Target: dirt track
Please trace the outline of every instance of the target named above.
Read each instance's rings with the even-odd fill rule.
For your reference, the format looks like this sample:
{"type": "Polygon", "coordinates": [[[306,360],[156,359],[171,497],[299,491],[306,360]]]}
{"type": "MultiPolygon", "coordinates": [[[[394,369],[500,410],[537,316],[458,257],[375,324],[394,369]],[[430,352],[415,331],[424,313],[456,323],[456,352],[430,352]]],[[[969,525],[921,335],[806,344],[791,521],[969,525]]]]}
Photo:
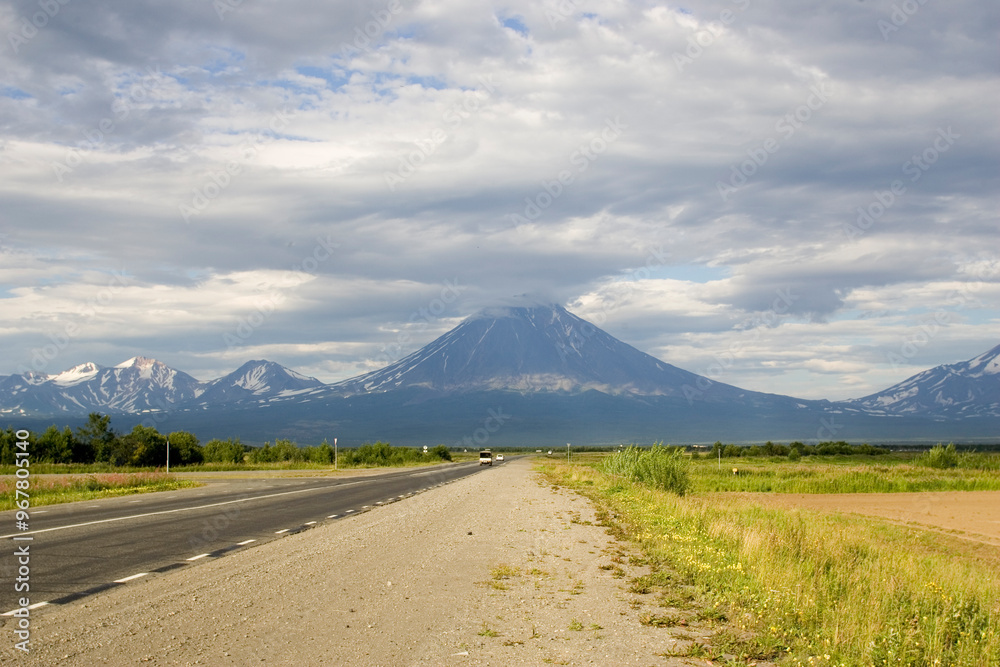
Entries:
{"type": "MultiPolygon", "coordinates": [[[[685,627],[657,628],[639,623],[642,612],[666,613],[651,596],[626,592],[630,577],[646,571],[628,563],[628,547],[611,540],[584,497],[543,484],[527,460],[518,460],[414,497],[220,558],[147,578],[65,606],[37,609],[32,618],[31,654],[25,656],[5,641],[0,661],[31,665],[93,665],[98,664],[455,665],[570,664],[621,665],[707,665],[704,659],[663,657],[665,653],[683,653],[693,640],[709,636],[712,630],[693,621],[685,627]],[[509,566],[509,578],[494,578],[500,564],[509,566]]],[[[8,618],[2,631],[9,638],[14,634],[8,618]]]]}
{"type": "Polygon", "coordinates": [[[971,492],[937,492],[868,494],[745,494],[749,498],[770,506],[853,513],[884,518],[898,523],[913,524],[954,535],[963,539],[1000,546],[1000,491],[975,491],[971,492]]]}

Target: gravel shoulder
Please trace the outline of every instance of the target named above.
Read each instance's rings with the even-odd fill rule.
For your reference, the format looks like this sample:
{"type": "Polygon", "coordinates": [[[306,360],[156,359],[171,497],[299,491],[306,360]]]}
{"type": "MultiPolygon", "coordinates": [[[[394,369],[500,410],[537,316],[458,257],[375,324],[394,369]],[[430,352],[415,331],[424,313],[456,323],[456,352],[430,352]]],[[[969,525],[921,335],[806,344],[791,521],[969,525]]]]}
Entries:
{"type": "MultiPolygon", "coordinates": [[[[631,665],[706,665],[706,660],[665,656],[684,652],[693,640],[711,635],[711,629],[694,624],[663,629],[638,622],[643,610],[663,612],[650,597],[627,592],[629,579],[647,571],[629,562],[630,545],[617,543],[599,525],[589,501],[573,492],[548,486],[523,458],[396,503],[210,561],[139,580],[70,605],[36,610],[32,618],[31,653],[24,654],[5,641],[0,662],[46,665],[146,664],[161,665],[227,664],[460,665],[564,664],[631,665]]],[[[5,619],[3,631],[13,637],[11,619],[5,619]]]]}

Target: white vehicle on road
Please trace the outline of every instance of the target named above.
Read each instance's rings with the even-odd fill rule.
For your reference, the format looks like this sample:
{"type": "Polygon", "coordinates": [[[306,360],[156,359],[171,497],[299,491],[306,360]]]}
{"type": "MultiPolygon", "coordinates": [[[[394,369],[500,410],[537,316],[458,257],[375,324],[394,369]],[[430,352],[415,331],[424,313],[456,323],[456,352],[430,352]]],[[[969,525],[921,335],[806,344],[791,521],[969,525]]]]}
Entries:
{"type": "Polygon", "coordinates": [[[496,461],[498,461],[499,462],[504,461],[504,455],[502,454],[498,454],[496,457],[496,461]]]}
{"type": "Polygon", "coordinates": [[[480,465],[488,465],[492,466],[493,460],[492,454],[489,450],[485,450],[480,452],[479,461],[480,465]]]}

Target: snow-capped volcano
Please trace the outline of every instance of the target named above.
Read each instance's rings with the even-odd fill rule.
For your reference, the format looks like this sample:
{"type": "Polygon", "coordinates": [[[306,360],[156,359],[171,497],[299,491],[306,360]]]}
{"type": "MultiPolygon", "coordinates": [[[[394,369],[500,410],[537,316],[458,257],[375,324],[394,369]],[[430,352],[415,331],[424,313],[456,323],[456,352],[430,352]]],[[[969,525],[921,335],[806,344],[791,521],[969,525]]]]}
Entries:
{"type": "Polygon", "coordinates": [[[930,416],[953,418],[981,416],[1000,416],[1000,344],[990,350],[965,362],[938,366],[917,374],[885,390],[847,402],[876,414],[930,416]]]}
{"type": "Polygon", "coordinates": [[[593,390],[612,395],[695,397],[699,400],[747,399],[756,393],[709,380],[661,361],[622,342],[558,305],[531,305],[487,308],[469,317],[458,326],[421,349],[382,369],[332,386],[333,390],[343,395],[382,392],[408,388],[421,388],[442,393],[490,390],[579,392],[593,390]]]}
{"type": "Polygon", "coordinates": [[[264,401],[274,398],[287,398],[314,389],[325,386],[320,380],[297,373],[274,362],[263,360],[253,360],[244,364],[238,369],[227,375],[207,383],[204,393],[199,397],[198,403],[205,405],[250,401],[264,401]]]}

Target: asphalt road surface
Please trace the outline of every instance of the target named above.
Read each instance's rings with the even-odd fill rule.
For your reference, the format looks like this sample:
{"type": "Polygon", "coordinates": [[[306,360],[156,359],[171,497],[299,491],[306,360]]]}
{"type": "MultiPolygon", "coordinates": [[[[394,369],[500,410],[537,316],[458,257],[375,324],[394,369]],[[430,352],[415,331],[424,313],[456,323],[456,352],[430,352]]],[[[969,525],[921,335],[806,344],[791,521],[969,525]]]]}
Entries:
{"type": "Polygon", "coordinates": [[[29,596],[32,607],[55,604],[65,604],[136,579],[181,567],[187,567],[330,521],[371,509],[483,470],[477,462],[396,471],[364,477],[326,478],[268,478],[215,480],[203,487],[41,507],[31,511],[30,532],[16,532],[14,511],[0,513],[0,538],[5,544],[0,557],[0,611],[9,613],[18,607],[21,596],[29,596]],[[19,557],[14,553],[27,545],[30,553],[28,593],[15,590],[19,576],[19,557]]]}

